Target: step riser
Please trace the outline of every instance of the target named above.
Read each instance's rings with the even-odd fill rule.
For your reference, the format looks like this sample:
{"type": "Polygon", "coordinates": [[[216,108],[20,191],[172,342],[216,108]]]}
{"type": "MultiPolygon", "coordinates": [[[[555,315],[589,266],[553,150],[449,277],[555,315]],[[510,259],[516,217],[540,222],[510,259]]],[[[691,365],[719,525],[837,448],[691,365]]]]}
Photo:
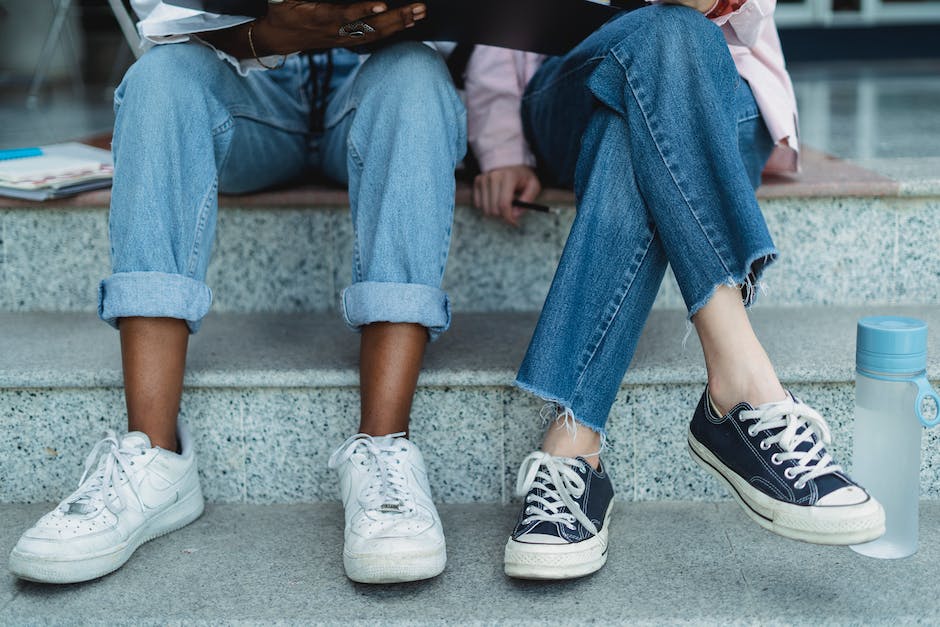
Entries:
{"type": "MultiPolygon", "coordinates": [[[[288,503],[335,500],[336,483],[326,464],[330,452],[355,430],[359,391],[346,388],[282,389],[188,389],[182,411],[195,437],[205,495],[215,502],[288,503]]],[[[517,390],[501,387],[421,388],[414,403],[412,430],[426,457],[435,497],[442,502],[507,502],[512,499],[518,463],[537,446],[541,432],[539,416],[540,401],[517,390]]],[[[73,491],[91,443],[107,428],[121,428],[115,417],[123,413],[123,397],[117,388],[0,391],[0,502],[56,501],[73,491]]],[[[616,481],[620,498],[631,500],[714,500],[727,498],[727,492],[693,463],[685,449],[685,434],[690,413],[701,392],[700,384],[626,386],[615,405],[609,427],[610,450],[604,456],[616,481]]],[[[851,418],[855,392],[851,384],[797,384],[794,389],[824,414],[833,426],[836,457],[848,465],[851,452],[851,418]]],[[[940,499],[940,429],[924,434],[922,497],[940,499]]]]}
{"type": "MultiPolygon", "coordinates": [[[[762,302],[769,304],[934,304],[940,302],[940,290],[923,288],[937,285],[940,254],[934,245],[935,233],[940,231],[940,199],[768,199],[761,203],[782,257],[764,278],[768,289],[762,302]]],[[[335,310],[340,290],[350,282],[351,227],[346,209],[262,210],[222,209],[219,219],[219,237],[208,279],[215,295],[214,311],[246,312],[263,311],[299,312],[335,310]]],[[[98,283],[109,271],[106,210],[17,209],[0,212],[0,311],[93,311],[98,283]]],[[[445,283],[456,311],[523,311],[540,309],[573,217],[572,210],[560,216],[529,215],[521,233],[480,217],[477,211],[461,207],[456,214],[451,255],[445,283]]],[[[683,306],[670,273],[657,302],[657,307],[683,306]]]]}

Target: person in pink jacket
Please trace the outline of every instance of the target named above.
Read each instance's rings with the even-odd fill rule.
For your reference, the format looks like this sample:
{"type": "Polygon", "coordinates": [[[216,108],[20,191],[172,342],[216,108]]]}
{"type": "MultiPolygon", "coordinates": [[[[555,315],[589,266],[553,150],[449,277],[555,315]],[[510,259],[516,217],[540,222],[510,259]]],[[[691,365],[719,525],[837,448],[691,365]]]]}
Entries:
{"type": "Polygon", "coordinates": [[[469,139],[483,170],[474,185],[474,202],[487,213],[517,225],[521,216],[512,199],[535,200],[543,180],[575,189],[578,212],[516,383],[547,401],[552,419],[540,449],[525,458],[516,490],[525,503],[505,550],[505,572],[512,577],[559,580],[593,573],[606,563],[613,485],[601,458],[607,418],[668,265],[674,273],[703,348],[708,382],[689,424],[688,446],[694,460],[725,484],[750,518],[769,530],[794,539],[825,544],[853,544],[872,540],[884,532],[883,508],[845,474],[825,447],[832,441],[826,419],[783,387],[750,324],[745,309],[757,298],[761,276],[778,255],[754,195],[764,169],[795,171],[798,165],[797,117],[794,97],[773,20],[774,0],[676,0],[679,5],[656,4],[614,18],[565,56],[550,57],[479,47],[469,62],[467,81],[469,139]]]}

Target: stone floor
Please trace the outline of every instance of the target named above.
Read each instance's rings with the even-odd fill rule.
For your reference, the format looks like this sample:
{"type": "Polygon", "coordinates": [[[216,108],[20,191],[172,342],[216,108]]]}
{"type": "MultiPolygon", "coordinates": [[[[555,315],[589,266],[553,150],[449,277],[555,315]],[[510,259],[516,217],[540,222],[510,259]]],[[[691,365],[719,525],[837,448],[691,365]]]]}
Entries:
{"type": "MultiPolygon", "coordinates": [[[[442,506],[441,512],[449,543],[449,563],[444,575],[428,582],[372,587],[351,583],[342,575],[342,514],[338,504],[278,506],[210,506],[202,518],[180,532],[145,545],[122,570],[96,581],[72,586],[50,586],[18,581],[8,574],[0,574],[0,624],[195,624],[199,623],[454,624],[644,624],[879,625],[934,624],[940,612],[940,597],[936,593],[936,565],[940,557],[940,502],[924,502],[921,509],[921,547],[914,557],[886,562],[858,555],[846,548],[814,546],[781,539],[753,525],[733,504],[672,503],[620,504],[613,519],[610,561],[601,572],[580,580],[549,584],[506,579],[501,570],[502,546],[516,514],[515,508],[492,505],[442,506]]],[[[0,549],[6,554],[21,530],[49,507],[43,505],[0,506],[0,549]]]]}

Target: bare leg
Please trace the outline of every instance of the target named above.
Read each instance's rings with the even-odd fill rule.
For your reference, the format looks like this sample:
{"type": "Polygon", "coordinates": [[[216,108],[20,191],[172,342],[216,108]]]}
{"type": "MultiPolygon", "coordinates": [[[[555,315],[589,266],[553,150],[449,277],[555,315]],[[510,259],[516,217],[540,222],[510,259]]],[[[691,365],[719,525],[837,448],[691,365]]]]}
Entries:
{"type": "Polygon", "coordinates": [[[128,430],[146,432],[153,445],[171,451],[177,451],[176,428],[181,399],[189,332],[185,321],[171,318],[150,318],[133,317],[121,319],[119,324],[121,340],[126,403],[128,414],[128,430]]]}
{"type": "Polygon", "coordinates": [[[705,357],[710,395],[719,410],[725,412],[741,401],[746,401],[754,406],[769,402],[785,400],[786,394],[765,351],[755,335],[742,302],[740,289],[721,285],[707,304],[694,315],[693,321],[699,336],[705,357]]]}
{"type": "Polygon", "coordinates": [[[408,432],[411,407],[428,337],[426,328],[418,324],[402,323],[373,323],[362,328],[360,353],[361,433],[378,436],[399,432],[408,432]]]}
{"type": "Polygon", "coordinates": [[[570,457],[584,456],[587,461],[596,469],[599,464],[599,458],[596,454],[601,449],[601,441],[600,434],[587,427],[571,421],[569,423],[575,425],[573,434],[563,420],[557,420],[548,427],[543,440],[542,450],[555,456],[570,457]]]}

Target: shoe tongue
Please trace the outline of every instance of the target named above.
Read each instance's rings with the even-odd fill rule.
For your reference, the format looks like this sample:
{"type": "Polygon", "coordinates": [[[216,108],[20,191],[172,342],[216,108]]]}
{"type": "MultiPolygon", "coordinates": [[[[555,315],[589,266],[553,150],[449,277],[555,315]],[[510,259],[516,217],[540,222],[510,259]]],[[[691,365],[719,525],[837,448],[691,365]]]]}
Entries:
{"type": "Polygon", "coordinates": [[[153,448],[152,444],[149,438],[144,432],[134,431],[124,435],[121,440],[121,448],[136,448],[144,450],[153,448]]]}

